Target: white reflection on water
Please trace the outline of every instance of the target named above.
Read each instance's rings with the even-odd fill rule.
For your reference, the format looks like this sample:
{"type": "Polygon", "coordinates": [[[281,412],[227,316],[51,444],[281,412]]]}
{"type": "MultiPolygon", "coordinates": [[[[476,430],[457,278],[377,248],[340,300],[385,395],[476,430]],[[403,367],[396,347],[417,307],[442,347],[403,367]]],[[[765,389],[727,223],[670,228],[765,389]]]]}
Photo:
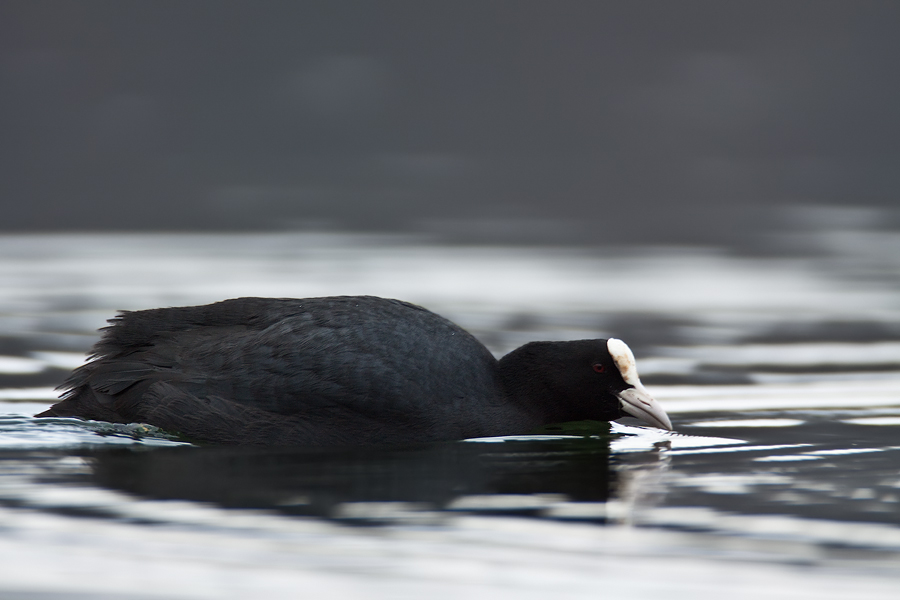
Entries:
{"type": "Polygon", "coordinates": [[[22,357],[4,356],[0,356],[0,373],[9,374],[26,374],[37,373],[45,369],[45,364],[41,361],[22,357]]]}
{"type": "MultiPolygon", "coordinates": [[[[77,303],[93,311],[208,302],[242,295],[302,297],[344,294],[369,294],[403,298],[435,308],[501,308],[505,312],[520,310],[662,311],[681,314],[745,312],[745,317],[765,319],[773,311],[787,311],[806,316],[843,314],[853,308],[883,316],[900,314],[893,291],[874,286],[848,285],[828,269],[830,264],[794,259],[760,259],[729,257],[706,249],[661,248],[649,253],[600,253],[568,249],[441,246],[419,243],[416,239],[287,233],[258,235],[132,235],[0,236],[0,275],[6,284],[0,290],[0,306],[16,310],[10,326],[34,326],[39,312],[77,303]]],[[[65,326],[70,329],[75,318],[82,319],[79,327],[89,330],[103,321],[88,313],[65,315],[65,326]]]]}
{"type": "Polygon", "coordinates": [[[765,427],[792,427],[803,424],[805,421],[797,419],[722,419],[724,420],[706,421],[700,421],[687,424],[687,426],[702,427],[748,427],[752,428],[765,427]]]}
{"type": "Polygon", "coordinates": [[[736,444],[744,444],[745,440],[704,436],[686,435],[682,433],[666,431],[661,429],[645,427],[636,427],[614,422],[611,425],[611,432],[625,435],[612,441],[610,445],[611,449],[618,452],[648,451],[658,447],[676,450],[690,448],[726,446],[736,444]]]}
{"type": "Polygon", "coordinates": [[[48,387],[30,388],[26,387],[20,388],[8,388],[0,389],[0,401],[14,401],[46,400],[55,401],[59,395],[59,391],[52,387],[48,387]]]}
{"type": "Polygon", "coordinates": [[[1,590],[31,589],[53,594],[78,593],[109,594],[122,598],[298,598],[297,594],[338,598],[486,598],[499,599],[588,598],[600,595],[617,598],[690,600],[715,597],[714,591],[732,588],[727,597],[739,600],[797,598],[798,589],[817,599],[894,599],[898,581],[887,565],[874,559],[865,573],[848,572],[838,561],[831,569],[812,572],[802,564],[810,557],[783,544],[779,561],[754,560],[773,549],[745,534],[767,531],[790,531],[852,541],[877,537],[869,528],[836,528],[786,519],[736,519],[710,511],[656,513],[657,520],[693,521],[699,526],[725,526],[748,540],[740,546],[721,544],[716,549],[723,557],[711,571],[705,556],[716,541],[694,534],[612,527],[587,529],[583,525],[508,518],[462,517],[447,529],[356,530],[313,521],[176,504],[145,506],[145,514],[166,513],[176,517],[180,524],[139,530],[127,522],[68,518],[58,515],[0,509],[0,518],[10,524],[0,542],[5,574],[1,590]],[[102,563],[104,576],[94,575],[102,563]]]}
{"type": "Polygon", "coordinates": [[[758,457],[754,459],[757,462],[796,462],[820,460],[822,457],[813,455],[797,454],[795,455],[777,455],[758,457]]]}
{"type": "Polygon", "coordinates": [[[900,426],[900,416],[895,416],[891,417],[863,417],[843,420],[843,422],[848,424],[880,426],[900,426]]]}
{"type": "Polygon", "coordinates": [[[732,452],[770,452],[774,450],[778,450],[802,448],[810,447],[812,444],[804,443],[799,444],[786,444],[764,445],[747,445],[722,448],[718,447],[680,450],[674,450],[669,454],[674,455],[705,454],[718,454],[732,452]]]}
{"type": "Polygon", "coordinates": [[[653,386],[653,394],[670,414],[707,412],[720,410],[727,411],[749,411],[803,409],[857,409],[871,407],[900,407],[900,377],[895,375],[890,378],[873,381],[840,381],[812,382],[789,384],[717,386],[653,386]]]}
{"type": "Polygon", "coordinates": [[[679,368],[684,368],[685,363],[699,363],[721,365],[776,365],[780,366],[845,365],[863,365],[894,364],[900,366],[900,342],[835,343],[817,342],[812,343],[768,344],[746,344],[726,346],[697,346],[673,348],[662,347],[655,350],[663,355],[674,355],[679,362],[672,362],[679,368]]]}

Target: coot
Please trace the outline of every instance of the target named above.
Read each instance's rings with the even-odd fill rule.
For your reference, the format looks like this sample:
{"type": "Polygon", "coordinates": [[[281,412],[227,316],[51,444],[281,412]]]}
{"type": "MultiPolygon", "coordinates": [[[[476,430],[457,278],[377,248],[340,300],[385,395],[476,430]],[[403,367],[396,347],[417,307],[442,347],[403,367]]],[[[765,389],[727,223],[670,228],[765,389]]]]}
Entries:
{"type": "Polygon", "coordinates": [[[444,318],[421,307],[397,300],[361,296],[300,299],[237,298],[208,305],[123,312],[113,319],[92,351],[92,360],[73,372],[63,386],[62,400],[37,417],[74,417],[120,423],[147,423],[201,442],[230,444],[327,445],[393,444],[527,433],[542,425],[579,420],[612,420],[631,414],[657,427],[672,429],[666,413],[639,382],[632,352],[620,339],[528,343],[498,360],[469,333],[444,318]]]}

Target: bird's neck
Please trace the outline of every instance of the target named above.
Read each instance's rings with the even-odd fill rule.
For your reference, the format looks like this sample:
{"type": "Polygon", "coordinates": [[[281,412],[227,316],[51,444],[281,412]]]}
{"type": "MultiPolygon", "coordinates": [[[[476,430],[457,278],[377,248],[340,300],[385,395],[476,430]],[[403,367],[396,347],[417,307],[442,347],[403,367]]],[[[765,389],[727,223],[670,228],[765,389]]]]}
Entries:
{"type": "Polygon", "coordinates": [[[568,420],[568,415],[563,411],[561,406],[551,400],[559,396],[552,377],[548,376],[546,361],[539,361],[537,357],[525,352],[514,351],[499,360],[499,373],[506,398],[534,427],[568,420]]]}

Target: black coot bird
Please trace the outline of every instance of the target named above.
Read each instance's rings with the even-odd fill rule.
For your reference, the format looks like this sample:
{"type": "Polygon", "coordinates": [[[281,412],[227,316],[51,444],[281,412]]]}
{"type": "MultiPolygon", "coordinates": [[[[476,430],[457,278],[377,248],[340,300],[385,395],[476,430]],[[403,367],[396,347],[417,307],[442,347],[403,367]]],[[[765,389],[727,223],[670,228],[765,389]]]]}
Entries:
{"type": "Polygon", "coordinates": [[[237,298],[209,305],[124,312],[112,320],[93,350],[93,359],[73,372],[63,386],[62,400],[38,417],[74,417],[120,423],[143,422],[202,442],[228,444],[343,445],[393,444],[527,433],[542,425],[580,420],[611,420],[632,414],[657,427],[672,429],[666,413],[641,384],[629,346],[618,339],[528,343],[497,361],[479,341],[455,324],[419,306],[396,300],[362,296],[301,299],[237,298]]]}

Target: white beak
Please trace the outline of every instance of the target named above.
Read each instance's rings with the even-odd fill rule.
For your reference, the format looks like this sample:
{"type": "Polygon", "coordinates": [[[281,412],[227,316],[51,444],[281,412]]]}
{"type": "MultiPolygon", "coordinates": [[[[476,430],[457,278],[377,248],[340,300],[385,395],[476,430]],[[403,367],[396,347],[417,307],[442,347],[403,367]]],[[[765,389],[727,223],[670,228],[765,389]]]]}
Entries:
{"type": "Polygon", "coordinates": [[[671,422],[668,416],[660,404],[652,398],[645,388],[640,383],[635,387],[629,388],[619,393],[618,396],[620,400],[622,409],[630,415],[638,418],[655,427],[668,430],[672,430],[671,422]]]}

